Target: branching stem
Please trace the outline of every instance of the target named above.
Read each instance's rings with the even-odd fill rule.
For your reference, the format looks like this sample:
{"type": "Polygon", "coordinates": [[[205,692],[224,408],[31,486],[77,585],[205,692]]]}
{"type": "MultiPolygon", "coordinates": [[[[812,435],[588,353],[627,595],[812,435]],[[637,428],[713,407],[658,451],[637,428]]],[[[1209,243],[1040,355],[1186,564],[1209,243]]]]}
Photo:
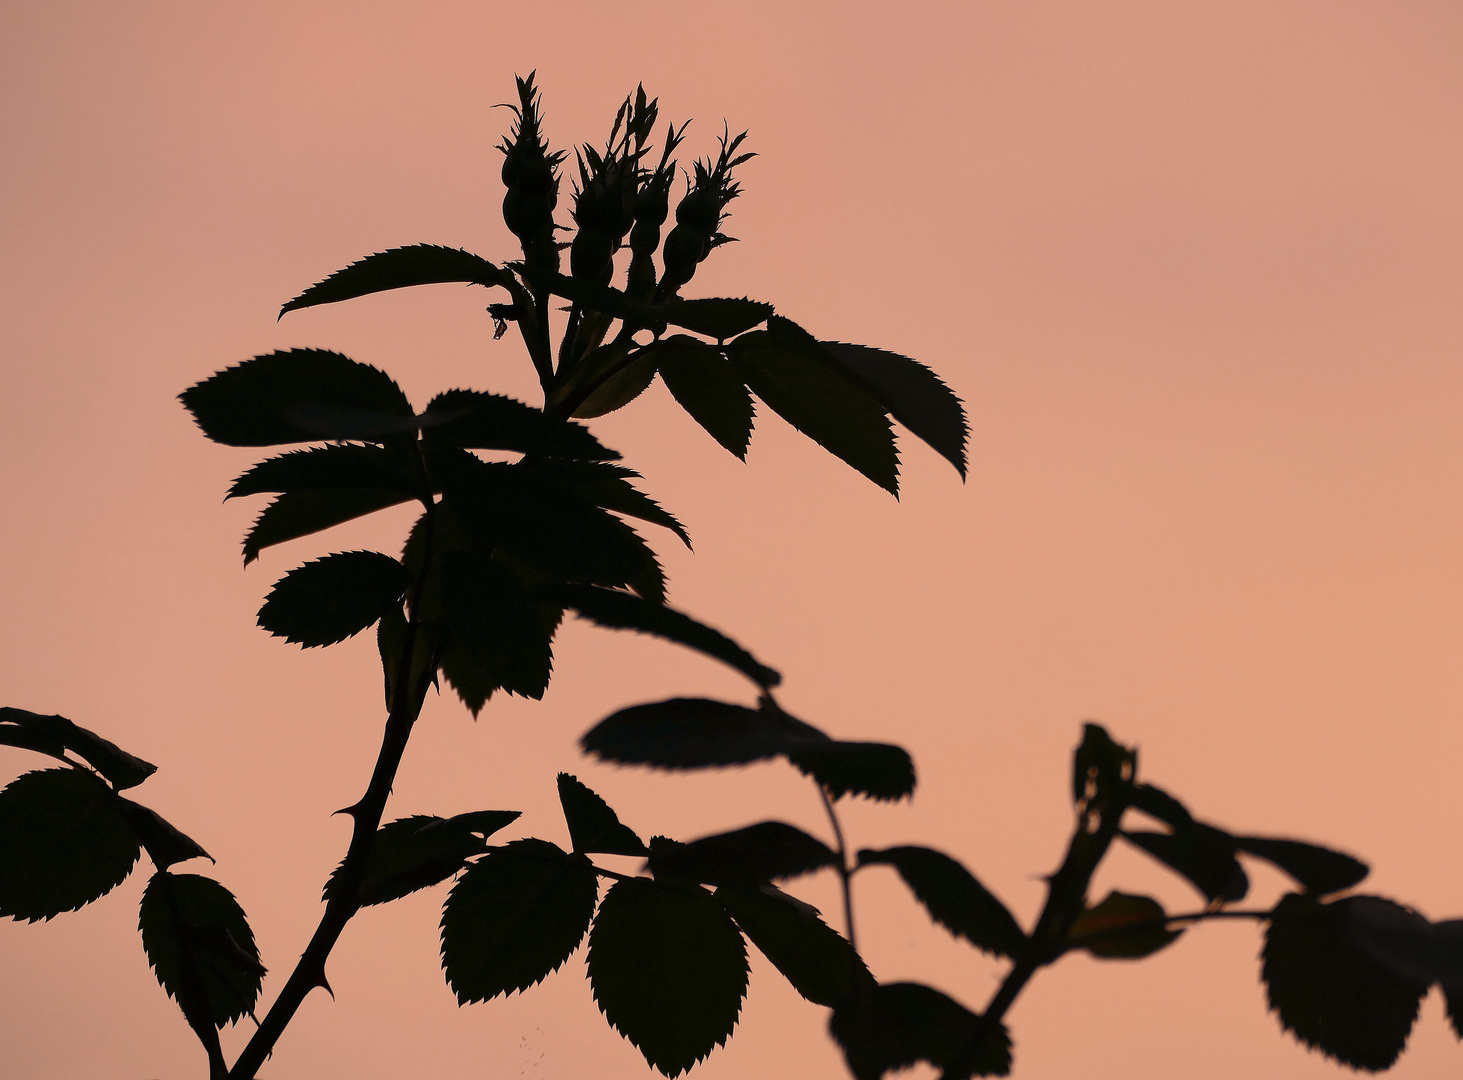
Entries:
{"type": "Polygon", "coordinates": [[[850,945],[857,953],[857,946],[851,894],[851,879],[853,870],[849,865],[846,843],[839,819],[832,801],[825,786],[818,782],[817,787],[835,836],[838,859],[838,870],[840,875],[847,936],[850,945]]]}

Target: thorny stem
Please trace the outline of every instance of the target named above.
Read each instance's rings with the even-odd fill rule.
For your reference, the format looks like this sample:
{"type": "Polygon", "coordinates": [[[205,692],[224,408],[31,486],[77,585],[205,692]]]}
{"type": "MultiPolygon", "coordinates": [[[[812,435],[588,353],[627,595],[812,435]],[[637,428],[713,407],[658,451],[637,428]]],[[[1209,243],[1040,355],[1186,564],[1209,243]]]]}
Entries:
{"type": "Polygon", "coordinates": [[[838,870],[840,874],[847,936],[850,945],[857,953],[857,947],[851,895],[851,884],[852,870],[849,866],[845,839],[840,822],[826,787],[818,782],[817,787],[836,839],[838,860],[838,870]]]}

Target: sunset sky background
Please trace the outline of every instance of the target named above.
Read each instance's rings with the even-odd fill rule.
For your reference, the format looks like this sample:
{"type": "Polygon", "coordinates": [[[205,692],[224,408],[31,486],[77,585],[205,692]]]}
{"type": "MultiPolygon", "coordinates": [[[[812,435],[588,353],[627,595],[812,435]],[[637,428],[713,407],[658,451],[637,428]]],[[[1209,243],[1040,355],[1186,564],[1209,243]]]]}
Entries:
{"type": "MultiPolygon", "coordinates": [[[[136,794],[201,842],[249,914],[276,992],[319,917],[319,887],[345,848],[347,821],[329,814],[361,794],[381,731],[380,674],[371,637],[304,653],[254,627],[259,600],[282,573],[327,551],[399,544],[409,517],[399,512],[273,550],[243,572],[237,543],[263,500],[220,503],[228,482],[260,455],[206,443],[175,396],[218,368],[279,347],[329,347],[392,372],[420,407],[437,390],[462,385],[536,398],[521,345],[492,339],[486,292],[440,285],[274,318],[282,301],[366,252],[426,241],[511,259],[497,170],[513,74],[538,69],[552,143],[603,142],[618,101],[642,79],[668,119],[694,118],[682,161],[713,151],[724,117],[755,149],[721,249],[686,293],[764,298],[820,336],[884,346],[927,362],[966,400],[972,424],[970,480],[909,438],[898,503],[764,411],[744,466],[695,428],[660,386],[595,427],[693,533],[695,555],[659,532],[674,604],[731,633],[786,674],[785,706],[839,736],[901,742],[914,754],[922,784],[912,803],[847,808],[855,846],[923,842],[962,858],[1024,921],[1034,917],[1071,825],[1068,758],[1086,718],[1141,747],[1143,773],[1219,825],[1331,843],[1371,862],[1373,890],[1439,918],[1463,916],[1463,200],[1463,9],[1456,2],[724,3],[49,3],[0,6],[0,492],[0,703],[70,716],[161,767],[136,794]]],[[[495,699],[476,722],[450,696],[429,700],[387,815],[521,808],[520,834],[565,841],[552,778],[573,771],[641,833],[693,837],[775,816],[826,832],[811,786],[783,765],[677,777],[593,765],[576,751],[578,735],[619,706],[681,694],[748,699],[740,680],[678,647],[572,624],[560,635],[556,679],[542,703],[495,699]]],[[[438,967],[439,888],[357,918],[328,967],[337,998],[310,997],[264,1077],[648,1077],[642,1057],[598,1016],[579,954],[541,986],[510,1000],[458,1009],[438,967]]],[[[1204,927],[1140,965],[1069,958],[1040,975],[1009,1015],[1019,1080],[1341,1075],[1280,1031],[1258,981],[1259,930],[1240,923],[1204,927]]],[[[41,925],[0,924],[0,1052],[13,1078],[199,1078],[204,1055],[149,971],[135,931],[142,872],[96,904],[41,925]]],[[[858,879],[860,944],[879,978],[924,980],[980,1009],[1002,969],[931,925],[889,872],[858,879]]],[[[737,1035],[691,1075],[704,1079],[844,1076],[824,1021],[758,957],[737,1035]]],[[[1434,994],[1393,1077],[1458,1076],[1463,1057],[1434,994]]],[[[1096,885],[1153,892],[1175,911],[1199,906],[1188,886],[1120,850],[1096,885]]],[[[838,918],[831,879],[794,887],[838,918]]],[[[0,749],[0,781],[43,761],[0,749]]],[[[1253,902],[1273,902],[1284,880],[1257,869],[1253,902]]]]}

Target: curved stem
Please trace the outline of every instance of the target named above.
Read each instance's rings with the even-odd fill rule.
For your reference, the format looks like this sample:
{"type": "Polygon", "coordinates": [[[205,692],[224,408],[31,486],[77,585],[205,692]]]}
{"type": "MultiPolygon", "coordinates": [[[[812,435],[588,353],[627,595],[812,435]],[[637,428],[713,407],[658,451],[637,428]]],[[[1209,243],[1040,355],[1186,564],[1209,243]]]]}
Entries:
{"type": "Polygon", "coordinates": [[[857,946],[851,894],[851,879],[853,871],[848,862],[847,848],[840,821],[825,786],[818,782],[817,787],[835,835],[838,859],[838,870],[840,874],[847,936],[850,945],[857,953],[857,946]]]}

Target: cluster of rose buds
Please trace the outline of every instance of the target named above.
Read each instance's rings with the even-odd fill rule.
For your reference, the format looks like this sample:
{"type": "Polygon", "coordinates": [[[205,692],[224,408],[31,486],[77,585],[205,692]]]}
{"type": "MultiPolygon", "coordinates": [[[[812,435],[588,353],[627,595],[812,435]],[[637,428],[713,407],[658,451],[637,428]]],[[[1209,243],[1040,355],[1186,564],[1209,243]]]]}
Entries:
{"type": "Polygon", "coordinates": [[[555,224],[552,216],[557,205],[559,181],[558,167],[564,156],[563,152],[548,153],[541,134],[540,92],[534,87],[534,76],[533,72],[526,78],[516,79],[520,103],[512,107],[517,119],[509,139],[498,147],[505,155],[501,176],[507,190],[503,203],[503,216],[508,227],[519,239],[525,255],[525,265],[531,271],[554,273],[559,269],[559,250],[554,238],[555,224]]]}

